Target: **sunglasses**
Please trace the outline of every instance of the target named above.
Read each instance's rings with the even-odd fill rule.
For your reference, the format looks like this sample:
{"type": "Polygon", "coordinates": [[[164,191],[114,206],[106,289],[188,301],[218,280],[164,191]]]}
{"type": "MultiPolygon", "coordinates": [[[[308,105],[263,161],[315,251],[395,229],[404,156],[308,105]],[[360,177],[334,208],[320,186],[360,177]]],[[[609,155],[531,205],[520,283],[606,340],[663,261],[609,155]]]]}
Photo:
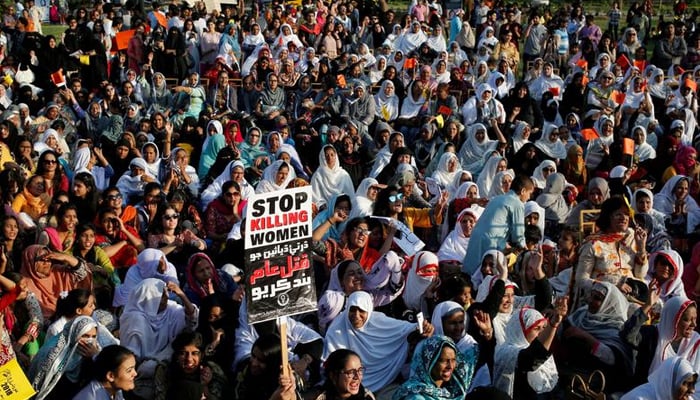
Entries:
{"type": "Polygon", "coordinates": [[[400,201],[402,200],[404,196],[402,193],[397,193],[399,194],[389,196],[389,201],[393,203],[394,202],[400,201]]]}
{"type": "Polygon", "coordinates": [[[233,197],[240,196],[240,192],[227,192],[226,191],[225,196],[229,197],[233,197]]]}
{"type": "Polygon", "coordinates": [[[370,230],[358,227],[356,227],[355,229],[354,227],[354,232],[360,235],[368,236],[369,235],[371,231],[370,230]]]}
{"type": "Polygon", "coordinates": [[[112,200],[122,199],[122,195],[120,194],[116,194],[118,195],[110,195],[105,198],[108,198],[106,199],[111,201],[112,200]]]}
{"type": "Polygon", "coordinates": [[[46,164],[56,164],[57,162],[57,160],[44,160],[42,161],[46,164]]]}
{"type": "Polygon", "coordinates": [[[179,218],[179,214],[177,213],[173,214],[167,214],[163,215],[163,218],[166,220],[174,220],[179,218]]]}

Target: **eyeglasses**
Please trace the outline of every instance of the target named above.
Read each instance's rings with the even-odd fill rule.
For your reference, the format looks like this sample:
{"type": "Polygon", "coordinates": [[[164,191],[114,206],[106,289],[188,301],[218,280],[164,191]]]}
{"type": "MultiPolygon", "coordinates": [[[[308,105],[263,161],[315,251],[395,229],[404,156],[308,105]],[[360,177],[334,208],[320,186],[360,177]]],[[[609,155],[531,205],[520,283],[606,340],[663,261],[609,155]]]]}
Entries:
{"type": "Polygon", "coordinates": [[[542,171],[553,172],[555,171],[555,168],[551,167],[547,167],[542,169],[544,170],[542,171]]]}
{"type": "Polygon", "coordinates": [[[369,235],[371,231],[370,230],[358,227],[354,228],[353,231],[359,235],[369,236],[367,235],[369,235]]]}
{"type": "Polygon", "coordinates": [[[404,197],[402,193],[397,193],[399,194],[389,196],[389,201],[393,203],[394,202],[401,201],[403,198],[404,197]]]}
{"type": "Polygon", "coordinates": [[[46,164],[56,164],[57,162],[57,160],[44,160],[42,161],[46,164]]]}
{"type": "Polygon", "coordinates": [[[163,215],[163,219],[168,220],[174,220],[179,218],[179,214],[177,213],[173,214],[167,214],[163,215]]]}
{"type": "Polygon", "coordinates": [[[339,371],[343,374],[349,379],[355,378],[359,378],[363,376],[365,372],[365,367],[359,367],[361,368],[345,370],[339,371]]]}
{"type": "Polygon", "coordinates": [[[122,195],[121,194],[118,194],[114,195],[109,195],[105,198],[110,201],[115,200],[120,200],[122,199],[122,195]]]}
{"type": "Polygon", "coordinates": [[[240,196],[240,192],[227,192],[226,191],[225,196],[230,197],[235,197],[240,196]]]}

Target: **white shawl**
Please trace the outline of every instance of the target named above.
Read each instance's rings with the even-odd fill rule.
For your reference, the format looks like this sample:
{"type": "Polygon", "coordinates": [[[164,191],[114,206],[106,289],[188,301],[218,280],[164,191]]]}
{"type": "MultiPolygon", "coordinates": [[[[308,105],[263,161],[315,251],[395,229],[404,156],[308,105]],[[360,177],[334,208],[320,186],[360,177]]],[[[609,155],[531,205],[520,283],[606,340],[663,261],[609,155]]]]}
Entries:
{"type": "Polygon", "coordinates": [[[459,213],[454,228],[443,242],[437,254],[439,261],[457,261],[461,263],[464,258],[465,257],[470,238],[464,235],[462,227],[460,223],[466,214],[470,214],[478,221],[483,209],[475,208],[466,208],[459,213]]]}
{"type": "Polygon", "coordinates": [[[342,193],[352,194],[355,190],[350,175],[341,167],[339,158],[336,149],[331,145],[326,145],[321,150],[318,157],[319,161],[319,166],[312,176],[311,181],[313,200],[319,208],[328,203],[332,196],[342,193]],[[328,148],[335,153],[335,164],[331,169],[326,162],[325,153],[328,148]]]}

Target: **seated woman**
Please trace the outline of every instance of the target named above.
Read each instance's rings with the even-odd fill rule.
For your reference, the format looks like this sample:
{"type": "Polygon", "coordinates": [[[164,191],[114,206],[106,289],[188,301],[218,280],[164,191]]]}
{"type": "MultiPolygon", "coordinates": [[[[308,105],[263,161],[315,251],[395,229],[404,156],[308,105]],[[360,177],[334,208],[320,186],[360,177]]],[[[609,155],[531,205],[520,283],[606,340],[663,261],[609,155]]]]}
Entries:
{"type": "Polygon", "coordinates": [[[421,342],[416,349],[411,362],[411,378],[400,386],[393,395],[393,400],[425,399],[442,398],[440,399],[460,399],[465,397],[471,384],[476,365],[476,357],[467,358],[458,350],[452,339],[441,335],[435,335],[421,342]]]}
{"type": "Polygon", "coordinates": [[[46,333],[46,340],[62,332],[67,323],[79,316],[91,316],[96,307],[95,301],[95,297],[89,289],[74,289],[66,293],[58,300],[56,312],[54,316],[55,320],[49,327],[46,333]]]}
{"type": "Polygon", "coordinates": [[[203,340],[204,353],[207,359],[215,362],[220,366],[232,366],[234,357],[235,335],[236,322],[238,317],[238,312],[243,295],[243,291],[240,287],[234,300],[221,295],[207,296],[202,302],[200,306],[199,321],[197,328],[197,332],[201,333],[203,340]]]}
{"type": "Polygon", "coordinates": [[[90,316],[80,316],[68,323],[61,333],[46,342],[34,359],[28,372],[28,377],[37,392],[37,399],[61,399],[72,398],[89,380],[89,372],[92,367],[92,358],[100,352],[100,348],[96,341],[97,335],[97,324],[90,316]]]}
{"type": "MultiPolygon", "coordinates": [[[[145,247],[135,228],[118,217],[111,208],[105,208],[100,211],[98,215],[99,223],[95,237],[95,245],[101,248],[109,258],[113,266],[118,270],[122,270],[136,263],[137,254],[145,248],[145,247]]],[[[126,271],[119,271],[121,278],[126,271]]],[[[135,217],[132,221],[136,221],[135,217]]]]}
{"type": "Polygon", "coordinates": [[[16,196],[12,202],[12,210],[16,213],[26,213],[36,223],[43,214],[47,213],[52,198],[47,194],[43,176],[35,175],[29,178],[21,192],[16,196]]]}
{"type": "Polygon", "coordinates": [[[237,367],[235,371],[234,392],[233,398],[239,400],[301,400],[301,396],[297,391],[297,376],[291,370],[286,378],[280,372],[282,365],[281,349],[279,336],[272,334],[266,334],[258,338],[252,346],[251,357],[237,367]]]}
{"type": "Polygon", "coordinates": [[[144,186],[148,183],[157,181],[156,177],[147,172],[147,166],[146,161],[142,158],[138,157],[131,160],[129,164],[129,170],[124,173],[117,181],[116,186],[123,197],[123,204],[132,204],[136,203],[136,200],[142,197],[144,193],[144,186]]]}
{"type": "Polygon", "coordinates": [[[168,262],[163,251],[148,248],[140,253],[135,264],[129,267],[123,283],[116,288],[113,302],[113,306],[117,307],[124,306],[130,297],[131,293],[138,284],[145,279],[150,278],[155,278],[166,282],[171,282],[178,283],[177,272],[174,266],[168,262]]]}
{"type": "Polygon", "coordinates": [[[213,361],[205,360],[203,339],[201,334],[196,332],[182,332],[175,337],[172,344],[173,353],[169,364],[160,364],[156,372],[155,381],[155,395],[154,399],[159,400],[171,399],[194,400],[200,400],[204,395],[208,399],[218,400],[226,398],[228,382],[223,369],[213,361]]]}
{"type": "Polygon", "coordinates": [[[433,253],[428,251],[420,251],[414,255],[406,277],[406,286],[402,294],[402,298],[407,309],[406,311],[412,311],[415,313],[422,312],[426,315],[434,306],[434,302],[436,294],[436,287],[439,283],[438,275],[439,269],[437,256],[433,253]]]}
{"type": "Polygon", "coordinates": [[[363,365],[359,355],[355,351],[348,349],[338,349],[329,355],[324,365],[325,377],[325,382],[322,388],[322,393],[314,400],[323,400],[342,399],[349,398],[359,400],[374,400],[375,396],[369,389],[365,388],[362,382],[366,369],[363,365]]]}
{"type": "Polygon", "coordinates": [[[651,326],[648,322],[655,317],[656,312],[652,311],[659,298],[655,288],[651,288],[649,296],[643,307],[638,308],[634,313],[625,323],[620,334],[623,341],[633,348],[638,349],[633,378],[629,385],[639,385],[647,381],[647,377],[658,370],[664,361],[675,356],[679,356],[688,359],[693,364],[693,368],[697,368],[698,363],[695,353],[700,337],[694,330],[696,325],[697,311],[696,303],[683,297],[674,297],[665,303],[661,311],[659,323],[651,326]]]}
{"type": "Polygon", "coordinates": [[[290,164],[282,160],[277,160],[266,168],[265,169],[261,180],[255,190],[256,193],[266,193],[286,189],[288,184],[294,179],[297,178],[293,168],[290,168],[290,164]]]}
{"type": "Polygon", "coordinates": [[[679,253],[674,250],[668,249],[664,249],[649,255],[649,270],[645,280],[650,286],[653,282],[658,286],[659,292],[659,296],[662,302],[667,302],[670,298],[679,296],[687,298],[682,279],[684,272],[684,263],[679,253]]]}
{"type": "Polygon", "coordinates": [[[494,386],[512,396],[517,393],[518,399],[536,399],[539,395],[552,392],[556,387],[558,380],[558,374],[555,362],[550,350],[559,325],[568,313],[567,298],[558,298],[555,303],[554,313],[546,318],[538,311],[527,307],[520,310],[516,318],[511,318],[505,329],[506,335],[506,341],[496,346],[494,373],[494,386]]]}
{"type": "Polygon", "coordinates": [[[94,281],[93,286],[95,290],[106,290],[110,295],[110,299],[113,291],[114,285],[121,282],[110,259],[102,248],[95,246],[95,242],[96,228],[90,223],[79,225],[76,230],[76,237],[75,242],[71,250],[71,254],[84,260],[88,263],[88,266],[93,274],[94,281]]]}
{"type": "MultiPolygon", "coordinates": [[[[600,209],[602,203],[610,197],[610,192],[608,182],[602,178],[594,178],[589,181],[586,195],[586,199],[578,203],[570,212],[565,224],[567,226],[579,230],[581,227],[581,211],[588,210],[593,210],[600,209]]],[[[594,214],[589,214],[584,216],[584,222],[591,222],[598,218],[598,215],[594,214]]]]}
{"type": "Polygon", "coordinates": [[[694,231],[700,222],[700,208],[692,196],[689,195],[690,185],[690,179],[683,175],[675,175],[666,182],[661,191],[654,196],[653,208],[661,213],[665,214],[665,224],[669,233],[674,237],[685,237],[686,234],[694,231]]]}
{"type": "Polygon", "coordinates": [[[404,279],[401,270],[402,264],[397,254],[393,251],[388,251],[373,264],[370,270],[366,271],[358,261],[352,260],[341,261],[337,266],[330,271],[330,278],[327,289],[319,300],[319,326],[322,331],[343,311],[348,296],[357,291],[362,290],[370,294],[376,307],[389,304],[399,296],[404,286],[404,279]]]}
{"type": "Polygon", "coordinates": [[[635,388],[621,397],[620,400],[661,400],[684,399],[692,398],[698,378],[698,374],[690,363],[682,357],[671,357],[663,362],[658,370],[648,376],[648,383],[643,384],[635,388]]]}
{"type": "Polygon", "coordinates": [[[434,226],[438,226],[442,223],[443,215],[443,211],[447,203],[447,193],[443,192],[434,208],[422,208],[404,207],[404,196],[400,191],[401,188],[397,186],[389,186],[379,192],[374,211],[374,216],[389,217],[398,220],[403,223],[412,231],[414,227],[423,228],[431,228],[434,226]]]}
{"type": "Polygon", "coordinates": [[[247,200],[254,192],[254,187],[245,180],[245,168],[243,163],[239,160],[235,160],[228,163],[223,172],[202,192],[201,199],[201,203],[202,209],[206,209],[206,206],[212,201],[222,194],[223,184],[229,181],[235,181],[240,187],[242,200],[247,200]]]}
{"type": "Polygon", "coordinates": [[[26,279],[28,288],[37,296],[45,319],[51,318],[55,312],[59,294],[64,291],[69,291],[73,289],[82,287],[89,288],[92,281],[92,277],[86,263],[78,258],[64,253],[53,252],[44,246],[38,245],[31,245],[24,250],[22,267],[20,272],[26,279]]]}
{"type": "Polygon", "coordinates": [[[466,252],[468,246],[472,231],[481,214],[481,210],[474,208],[466,208],[460,212],[457,218],[457,222],[452,230],[443,242],[437,254],[439,260],[441,264],[450,264],[457,267],[461,271],[461,264],[466,252]]]}
{"type": "Polygon", "coordinates": [[[342,193],[354,193],[354,186],[351,178],[347,171],[341,167],[338,157],[338,153],[333,145],[325,145],[322,149],[319,155],[319,166],[311,177],[311,185],[313,189],[313,200],[320,209],[327,204],[336,195],[342,193]]]}
{"type": "Polygon", "coordinates": [[[120,319],[120,334],[121,344],[133,352],[137,358],[138,366],[138,373],[135,390],[135,394],[144,398],[153,398],[154,390],[152,383],[157,364],[169,360],[173,352],[170,346],[173,339],[184,330],[194,330],[198,320],[198,308],[192,304],[177,284],[172,282],[166,283],[160,279],[148,278],[140,282],[134,289],[130,295],[120,319]],[[183,305],[168,299],[169,291],[177,296],[183,305]]]}
{"type": "Polygon", "coordinates": [[[179,221],[180,215],[172,206],[168,205],[159,209],[149,228],[148,239],[148,247],[159,249],[168,257],[169,261],[173,262],[181,272],[184,267],[189,257],[196,252],[206,250],[207,246],[206,242],[195,234],[189,229],[183,229],[179,221]]]}
{"type": "Polygon", "coordinates": [[[614,197],[607,200],[602,204],[600,214],[596,222],[600,232],[589,236],[580,248],[578,267],[576,273],[576,293],[580,296],[586,294],[595,281],[602,281],[609,282],[616,286],[625,294],[630,293],[633,289],[626,283],[626,279],[634,279],[643,280],[647,273],[648,268],[646,246],[647,235],[645,230],[638,226],[635,231],[629,227],[631,210],[625,199],[618,197],[614,197]]]}
{"type": "Polygon", "coordinates": [[[205,217],[204,226],[206,230],[206,238],[211,242],[209,246],[216,255],[219,252],[224,244],[228,234],[235,223],[241,220],[247,200],[242,200],[241,194],[242,194],[240,185],[234,181],[226,181],[221,188],[221,194],[207,206],[204,217],[205,217]]]}
{"type": "MultiPolygon", "coordinates": [[[[409,345],[408,338],[410,334],[417,331],[418,327],[413,323],[394,319],[374,310],[372,296],[365,292],[359,291],[349,295],[346,310],[330,325],[325,338],[324,359],[327,359],[330,354],[340,348],[352,348],[358,353],[367,369],[366,386],[371,390],[378,390],[390,383],[398,376],[405,362],[408,353],[409,345]]],[[[424,320],[421,335],[425,337],[430,337],[434,330],[432,325],[424,320]]]]}
{"type": "Polygon", "coordinates": [[[78,223],[77,205],[71,204],[63,204],[58,210],[56,215],[57,227],[47,227],[38,235],[37,244],[49,247],[52,251],[63,252],[68,252],[71,250],[75,240],[75,229],[78,223]]]}
{"type": "Polygon", "coordinates": [[[123,393],[133,390],[135,385],[136,371],[136,360],[133,353],[129,350],[119,345],[111,345],[104,348],[100,352],[95,358],[92,367],[94,378],[79,392],[73,398],[73,400],[97,400],[107,398],[117,400],[124,400],[123,393]]]}
{"type": "Polygon", "coordinates": [[[195,304],[199,306],[202,301],[208,296],[215,295],[225,298],[232,299],[238,287],[231,276],[220,269],[216,269],[213,262],[205,253],[200,252],[192,255],[190,258],[185,272],[187,281],[185,292],[190,300],[195,304]]]}
{"type": "MultiPolygon", "coordinates": [[[[102,194],[102,200],[100,204],[101,208],[111,210],[117,217],[123,221],[125,225],[134,228],[134,232],[137,228],[137,209],[133,206],[123,204],[123,197],[119,190],[116,186],[109,186],[102,194]]],[[[98,212],[97,221],[94,222],[99,224],[101,212],[98,212]]]]}
{"type": "MultiPolygon", "coordinates": [[[[574,311],[564,322],[562,329],[562,349],[566,354],[563,359],[582,367],[589,371],[596,369],[603,371],[606,377],[617,377],[621,379],[610,379],[608,389],[612,392],[625,389],[621,384],[625,381],[625,377],[631,376],[633,364],[632,350],[620,337],[620,330],[627,319],[628,301],[615,286],[607,282],[596,282],[593,286],[587,304],[574,311]]],[[[554,356],[559,360],[558,355],[554,356]]]]}

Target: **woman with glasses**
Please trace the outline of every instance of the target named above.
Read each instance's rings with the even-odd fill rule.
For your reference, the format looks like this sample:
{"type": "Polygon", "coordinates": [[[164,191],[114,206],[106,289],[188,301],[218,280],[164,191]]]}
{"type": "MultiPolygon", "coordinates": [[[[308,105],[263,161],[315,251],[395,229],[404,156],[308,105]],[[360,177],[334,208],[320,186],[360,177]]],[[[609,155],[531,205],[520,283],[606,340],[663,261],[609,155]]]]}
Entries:
{"type": "Polygon", "coordinates": [[[243,210],[248,200],[242,198],[241,186],[235,181],[229,180],[224,183],[221,187],[221,194],[208,205],[205,212],[204,221],[204,227],[206,232],[206,236],[211,242],[209,247],[213,250],[215,255],[221,250],[231,229],[243,216],[243,210]]]}
{"type": "Polygon", "coordinates": [[[180,223],[180,215],[173,207],[168,205],[160,209],[151,223],[148,232],[148,247],[160,249],[176,266],[183,267],[185,266],[189,257],[194,253],[198,251],[203,251],[207,249],[207,245],[205,241],[197,236],[192,230],[182,227],[180,223]]]}
{"type": "Polygon", "coordinates": [[[52,196],[59,191],[68,192],[69,190],[69,181],[62,168],[58,163],[58,154],[52,150],[45,150],[39,157],[37,169],[35,174],[44,178],[45,188],[45,192],[50,196],[52,196]]]}
{"type": "Polygon", "coordinates": [[[431,208],[422,208],[404,207],[404,196],[399,186],[390,186],[379,192],[375,206],[373,215],[393,218],[403,222],[412,232],[414,227],[425,228],[430,228],[442,224],[443,216],[443,211],[447,203],[447,192],[443,192],[436,205],[431,208]]]}
{"type": "Polygon", "coordinates": [[[362,400],[375,400],[374,394],[362,384],[362,381],[366,370],[359,355],[355,351],[347,349],[338,349],[329,355],[324,368],[326,380],[322,388],[323,392],[314,400],[339,400],[343,399],[362,400]]]}

